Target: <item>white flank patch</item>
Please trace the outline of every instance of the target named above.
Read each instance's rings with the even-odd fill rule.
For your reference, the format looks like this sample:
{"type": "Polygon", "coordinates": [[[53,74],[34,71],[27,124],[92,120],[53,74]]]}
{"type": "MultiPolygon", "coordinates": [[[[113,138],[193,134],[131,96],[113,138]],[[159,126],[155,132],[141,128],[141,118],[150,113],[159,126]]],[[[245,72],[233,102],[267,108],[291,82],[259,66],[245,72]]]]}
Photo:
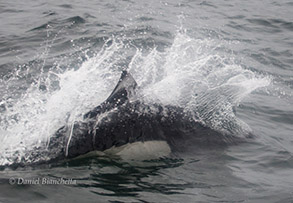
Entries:
{"type": "Polygon", "coordinates": [[[145,142],[141,142],[129,143],[119,147],[113,147],[104,151],[105,154],[110,155],[116,155],[126,160],[147,160],[154,159],[167,156],[171,153],[171,151],[170,147],[166,141],[147,141],[145,142]]]}

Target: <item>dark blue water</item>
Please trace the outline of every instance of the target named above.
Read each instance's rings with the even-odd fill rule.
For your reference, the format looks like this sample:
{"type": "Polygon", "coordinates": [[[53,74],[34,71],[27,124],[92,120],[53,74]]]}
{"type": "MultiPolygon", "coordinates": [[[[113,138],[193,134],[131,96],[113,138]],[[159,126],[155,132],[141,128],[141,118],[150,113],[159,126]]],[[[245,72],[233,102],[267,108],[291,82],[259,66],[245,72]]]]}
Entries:
{"type": "Polygon", "coordinates": [[[293,202],[293,196],[293,32],[293,2],[285,0],[279,1],[160,1],[137,2],[133,1],[39,1],[29,1],[0,2],[0,166],[18,163],[30,163],[31,157],[25,156],[25,152],[46,142],[61,125],[72,123],[81,118],[83,113],[98,105],[107,98],[116,84],[123,69],[128,69],[142,89],[140,95],[146,102],[158,102],[165,105],[175,105],[197,113],[202,122],[216,130],[231,131],[240,136],[241,132],[251,132],[255,136],[243,143],[229,146],[205,146],[200,148],[187,145],[185,150],[154,160],[127,161],[110,157],[93,156],[58,164],[16,168],[2,167],[0,173],[0,202],[159,202],[293,202]],[[8,180],[42,178],[58,179],[62,178],[76,180],[75,184],[11,184],[8,180]]]}

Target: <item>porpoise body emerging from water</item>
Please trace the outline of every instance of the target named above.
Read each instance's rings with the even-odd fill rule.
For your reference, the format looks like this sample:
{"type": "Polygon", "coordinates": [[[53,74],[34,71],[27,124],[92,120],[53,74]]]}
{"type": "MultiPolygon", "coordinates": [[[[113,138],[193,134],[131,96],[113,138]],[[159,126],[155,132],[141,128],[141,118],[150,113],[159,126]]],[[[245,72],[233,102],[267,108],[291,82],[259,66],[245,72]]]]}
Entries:
{"type": "MultiPolygon", "coordinates": [[[[201,123],[192,112],[186,112],[183,108],[169,105],[153,104],[148,104],[136,98],[138,89],[136,82],[130,73],[123,71],[118,83],[108,98],[101,104],[92,110],[86,113],[82,121],[75,122],[71,125],[66,125],[60,128],[50,139],[46,148],[41,154],[39,149],[33,150],[33,152],[29,152],[26,157],[31,162],[44,162],[77,157],[93,151],[106,151],[114,148],[126,146],[132,143],[155,143],[154,141],[161,143],[165,143],[163,146],[171,149],[161,149],[167,151],[183,150],[186,144],[189,144],[190,137],[195,146],[214,146],[225,145],[234,140],[234,136],[221,133],[201,123]]],[[[157,144],[153,153],[159,153],[161,146],[157,144]]]]}

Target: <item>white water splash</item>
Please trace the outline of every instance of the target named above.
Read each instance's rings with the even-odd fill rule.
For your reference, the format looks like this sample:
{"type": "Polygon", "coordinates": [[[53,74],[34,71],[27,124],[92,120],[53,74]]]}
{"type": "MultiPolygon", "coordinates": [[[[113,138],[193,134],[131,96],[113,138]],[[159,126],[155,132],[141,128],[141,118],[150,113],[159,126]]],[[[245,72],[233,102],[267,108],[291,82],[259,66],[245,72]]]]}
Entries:
{"type": "Polygon", "coordinates": [[[62,73],[49,72],[47,76],[45,85],[49,87],[51,82],[56,82],[51,79],[51,75],[55,75],[54,79],[59,83],[58,89],[53,91],[44,91],[40,89],[40,83],[33,83],[19,99],[11,101],[11,105],[6,105],[6,111],[1,115],[0,126],[0,138],[1,142],[0,149],[0,165],[9,164],[13,162],[19,162],[25,151],[37,146],[41,145],[45,142],[61,127],[67,123],[69,124],[82,118],[82,115],[103,101],[108,95],[114,87],[120,75],[120,71],[112,67],[119,58],[117,53],[121,48],[122,45],[114,42],[110,47],[105,46],[98,54],[84,62],[79,69],[75,70],[71,69],[62,73]]]}
{"type": "MultiPolygon", "coordinates": [[[[256,89],[268,85],[270,80],[242,67],[234,61],[234,56],[223,51],[219,51],[219,47],[223,49],[224,44],[208,39],[194,39],[183,33],[178,33],[171,47],[162,53],[153,48],[148,54],[138,49],[127,67],[137,82],[140,88],[139,96],[146,102],[156,102],[184,107],[188,111],[195,111],[202,122],[218,130],[238,132],[247,127],[244,123],[237,119],[232,111],[232,107],[239,104],[241,99],[256,89]]],[[[129,47],[120,42],[114,42],[109,46],[105,45],[99,53],[88,59],[76,70],[71,69],[61,72],[48,71],[43,84],[48,87],[57,82],[59,87],[46,91],[40,90],[40,83],[33,83],[20,98],[1,101],[6,109],[0,117],[0,165],[9,164],[20,160],[25,151],[46,142],[60,127],[67,123],[71,123],[82,118],[82,115],[105,100],[115,86],[124,67],[116,67],[120,60],[125,57],[129,47]]]]}
{"type": "Polygon", "coordinates": [[[233,107],[237,106],[243,98],[256,89],[270,84],[270,80],[268,77],[260,76],[249,70],[244,69],[241,65],[236,63],[233,55],[221,50],[225,50],[225,43],[207,39],[196,39],[190,38],[186,33],[178,33],[175,38],[172,46],[165,53],[160,53],[154,50],[147,56],[143,56],[138,52],[133,59],[131,66],[131,71],[142,87],[142,91],[141,95],[145,101],[180,106],[189,111],[195,112],[200,120],[207,125],[217,130],[227,133],[231,132],[240,134],[249,131],[249,127],[243,122],[237,118],[233,112],[233,107]]]}

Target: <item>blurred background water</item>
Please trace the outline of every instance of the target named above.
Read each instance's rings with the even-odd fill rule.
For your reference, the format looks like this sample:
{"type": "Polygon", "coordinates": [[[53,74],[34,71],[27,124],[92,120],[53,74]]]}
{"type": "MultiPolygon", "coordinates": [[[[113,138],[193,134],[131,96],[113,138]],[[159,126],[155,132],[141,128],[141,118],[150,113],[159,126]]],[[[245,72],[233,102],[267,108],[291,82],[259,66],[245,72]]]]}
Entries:
{"type": "Polygon", "coordinates": [[[0,1],[0,166],[24,161],[24,152],[45,142],[60,126],[78,119],[86,112],[104,101],[116,84],[123,69],[129,70],[141,88],[141,98],[147,101],[180,106],[196,112],[205,124],[217,130],[238,132],[244,130],[250,131],[256,136],[247,142],[227,147],[206,147],[200,148],[189,146],[187,151],[174,153],[169,157],[148,161],[127,162],[104,157],[93,157],[68,162],[60,165],[11,169],[2,166],[0,173],[0,202],[54,202],[59,201],[82,202],[293,202],[293,196],[293,47],[293,2],[288,0],[274,1],[181,1],[70,1],[0,1]],[[10,185],[8,179],[17,177],[30,178],[40,177],[69,178],[77,180],[77,185],[10,185]]]}

